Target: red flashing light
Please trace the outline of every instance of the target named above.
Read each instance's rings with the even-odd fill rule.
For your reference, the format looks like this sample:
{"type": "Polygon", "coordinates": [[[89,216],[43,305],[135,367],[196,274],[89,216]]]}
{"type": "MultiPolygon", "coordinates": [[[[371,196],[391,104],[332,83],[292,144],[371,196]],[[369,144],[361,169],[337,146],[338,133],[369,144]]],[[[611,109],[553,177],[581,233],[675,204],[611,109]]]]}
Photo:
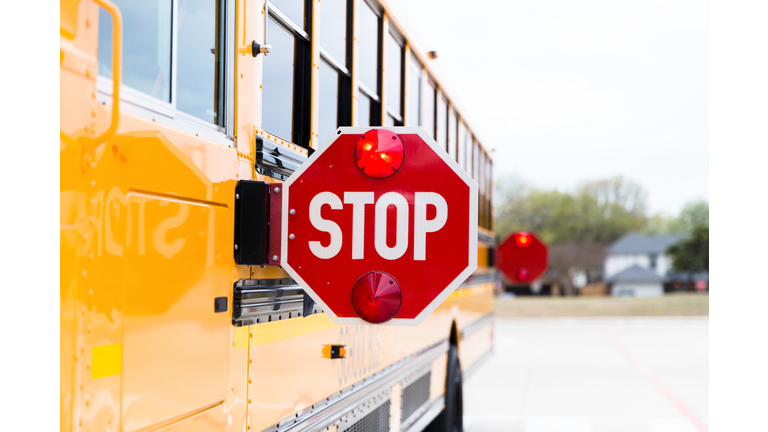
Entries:
{"type": "Polygon", "coordinates": [[[530,275],[530,272],[525,268],[520,268],[517,272],[517,277],[518,281],[522,282],[527,281],[530,275]]]}
{"type": "Polygon", "coordinates": [[[351,300],[353,308],[358,316],[369,323],[378,324],[386,322],[392,319],[398,312],[402,304],[402,292],[398,282],[393,277],[386,273],[378,271],[374,271],[365,274],[358,279],[352,290],[351,300]]]}
{"type": "Polygon", "coordinates": [[[360,137],[355,147],[355,160],[360,170],[366,175],[372,178],[386,178],[397,172],[402,166],[405,156],[404,144],[398,135],[386,129],[375,129],[367,132],[360,137]]]}
{"type": "Polygon", "coordinates": [[[524,232],[520,232],[520,233],[515,234],[515,241],[518,247],[527,247],[531,242],[531,235],[528,233],[524,232]]]}

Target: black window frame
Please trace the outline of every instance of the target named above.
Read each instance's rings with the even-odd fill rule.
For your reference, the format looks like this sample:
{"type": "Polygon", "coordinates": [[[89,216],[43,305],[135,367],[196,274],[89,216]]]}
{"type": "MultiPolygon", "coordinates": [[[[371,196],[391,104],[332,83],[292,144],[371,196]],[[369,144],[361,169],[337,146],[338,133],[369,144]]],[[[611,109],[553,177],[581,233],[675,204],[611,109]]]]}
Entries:
{"type": "Polygon", "coordinates": [[[376,89],[370,89],[357,77],[358,94],[363,93],[357,97],[366,97],[370,100],[370,105],[368,125],[373,127],[382,125],[383,116],[382,115],[382,99],[383,77],[382,71],[383,59],[383,20],[384,11],[374,0],[357,0],[360,7],[369,7],[373,13],[377,16],[377,49],[376,58],[377,66],[376,89]],[[368,92],[376,92],[374,96],[368,92]]]}
{"type": "MultiPolygon", "coordinates": [[[[294,37],[295,43],[293,89],[292,137],[282,137],[274,135],[303,148],[310,148],[311,135],[312,105],[312,26],[313,2],[309,0],[304,0],[305,6],[304,22],[302,27],[295,23],[276,6],[271,1],[267,0],[267,19],[270,19],[294,37]]],[[[265,110],[266,101],[262,98],[262,110],[265,110]]],[[[262,121],[262,127],[266,132],[271,133],[269,129],[264,126],[262,121]]],[[[268,62],[268,53],[263,61],[268,62]]],[[[269,40],[267,35],[267,45],[269,40]]]]}
{"type": "MultiPolygon", "coordinates": [[[[337,89],[338,89],[337,108],[337,118],[336,123],[337,127],[348,126],[352,126],[352,66],[353,38],[354,4],[355,0],[345,0],[346,4],[346,35],[345,58],[341,60],[334,57],[326,50],[323,47],[322,35],[319,41],[320,59],[337,72],[338,76],[337,89]]],[[[322,2],[320,5],[322,18],[322,2]]]]}
{"type": "MultiPolygon", "coordinates": [[[[405,51],[406,41],[404,37],[393,25],[389,20],[388,31],[389,35],[393,38],[395,42],[399,47],[400,66],[399,75],[400,88],[398,94],[400,111],[396,113],[393,113],[389,106],[384,107],[385,113],[390,116],[395,120],[395,126],[403,126],[405,121],[404,113],[405,109],[405,51]]],[[[382,42],[387,39],[386,35],[383,35],[382,42]]],[[[388,100],[388,97],[383,98],[388,100]]]]}

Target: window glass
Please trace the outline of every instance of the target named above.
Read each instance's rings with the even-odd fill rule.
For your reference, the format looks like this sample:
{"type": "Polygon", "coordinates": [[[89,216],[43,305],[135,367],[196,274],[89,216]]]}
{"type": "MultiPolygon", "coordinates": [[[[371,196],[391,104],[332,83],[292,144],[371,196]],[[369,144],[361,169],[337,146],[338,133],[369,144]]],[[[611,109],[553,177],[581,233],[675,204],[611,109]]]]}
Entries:
{"type": "Polygon", "coordinates": [[[407,101],[408,113],[407,126],[413,126],[422,125],[421,120],[421,90],[422,70],[421,65],[416,62],[412,56],[409,62],[407,85],[407,101]]]}
{"type": "Polygon", "coordinates": [[[450,156],[453,160],[457,160],[457,129],[457,119],[455,111],[451,107],[449,111],[448,122],[448,152],[450,156]]]}
{"type": "MultiPolygon", "coordinates": [[[[270,0],[270,3],[275,6],[295,24],[305,30],[305,0],[270,0]]],[[[271,46],[270,34],[268,28],[268,37],[269,43],[271,46]]]]}
{"type": "Polygon", "coordinates": [[[445,98],[441,93],[437,100],[437,112],[436,119],[437,133],[437,137],[436,141],[442,148],[446,148],[447,144],[447,103],[445,98]]]}
{"type": "MultiPolygon", "coordinates": [[[[121,12],[123,20],[122,84],[166,102],[170,102],[171,64],[171,0],[114,0],[121,12]]],[[[98,54],[99,74],[112,78],[112,25],[111,16],[103,8],[99,8],[99,50],[98,54]]]]}
{"type": "Polygon", "coordinates": [[[370,120],[371,100],[366,96],[361,93],[358,102],[358,126],[370,126],[370,120]]]}
{"type": "Polygon", "coordinates": [[[338,72],[324,61],[321,60],[319,72],[319,126],[320,144],[334,133],[338,125],[338,84],[339,80],[338,72]]]}
{"type": "Polygon", "coordinates": [[[217,18],[224,15],[222,8],[223,2],[212,0],[187,0],[180,3],[178,16],[177,69],[177,83],[176,87],[177,101],[176,105],[179,110],[214,124],[223,125],[223,107],[224,95],[223,86],[218,86],[219,81],[223,84],[223,43],[223,29],[217,26],[217,18]]]}
{"type": "Polygon", "coordinates": [[[389,126],[393,127],[396,126],[396,119],[390,115],[387,115],[385,119],[385,123],[384,126],[389,126]]]}
{"type": "Polygon", "coordinates": [[[466,141],[467,135],[465,126],[463,121],[459,122],[458,135],[458,163],[462,168],[466,167],[465,163],[466,153],[466,141]]]}
{"type": "Polygon", "coordinates": [[[424,122],[423,124],[424,128],[433,139],[435,138],[435,93],[436,91],[434,83],[429,79],[426,88],[426,93],[424,103],[425,107],[424,112],[424,122]]]}
{"type": "Polygon", "coordinates": [[[472,173],[472,177],[475,181],[479,181],[478,178],[479,167],[478,169],[479,161],[479,144],[476,140],[473,144],[473,158],[472,173]]]}
{"type": "Polygon", "coordinates": [[[268,33],[269,43],[272,47],[272,51],[263,60],[263,77],[262,126],[265,130],[286,140],[293,142],[292,126],[293,120],[293,90],[295,38],[271,19],[268,19],[268,33]]]}
{"type": "Polygon", "coordinates": [[[480,151],[479,158],[480,156],[479,163],[478,181],[479,187],[479,194],[485,199],[485,177],[484,173],[485,167],[485,155],[483,151],[480,151]]]}
{"type": "Polygon", "coordinates": [[[342,65],[346,65],[347,24],[347,0],[324,0],[321,4],[322,9],[320,31],[320,42],[322,47],[337,61],[342,65]]]}
{"type": "Polygon", "coordinates": [[[379,34],[378,17],[363,0],[358,0],[362,4],[360,8],[359,21],[359,27],[357,36],[359,39],[358,62],[359,80],[372,92],[378,95],[378,36],[379,34]]]}
{"type": "Polygon", "coordinates": [[[474,137],[469,133],[467,133],[466,154],[465,170],[471,177],[473,173],[472,172],[472,165],[473,167],[472,161],[473,145],[474,137]]]}
{"type": "Polygon", "coordinates": [[[402,84],[401,80],[402,66],[402,48],[391,34],[387,34],[387,44],[386,51],[387,55],[385,71],[387,82],[387,97],[386,104],[391,111],[397,114],[401,114],[401,104],[402,84]]]}

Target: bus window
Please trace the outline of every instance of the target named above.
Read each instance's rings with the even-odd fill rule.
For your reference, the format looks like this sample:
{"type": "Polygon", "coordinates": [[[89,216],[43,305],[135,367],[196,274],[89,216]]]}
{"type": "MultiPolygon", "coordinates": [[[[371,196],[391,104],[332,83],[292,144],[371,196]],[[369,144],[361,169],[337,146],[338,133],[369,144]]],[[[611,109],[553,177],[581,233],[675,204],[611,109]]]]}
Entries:
{"type": "Polygon", "coordinates": [[[325,61],[321,59],[320,63],[319,76],[319,134],[321,143],[333,134],[338,126],[338,105],[339,75],[337,71],[325,61]]]}
{"type": "Polygon", "coordinates": [[[267,31],[269,44],[272,48],[271,52],[265,57],[263,65],[263,94],[262,125],[265,130],[286,140],[294,142],[293,125],[293,120],[294,81],[296,73],[294,69],[294,59],[296,47],[295,37],[272,19],[269,18],[267,31]]]}
{"type": "Polygon", "coordinates": [[[448,118],[448,142],[447,146],[449,155],[453,160],[457,160],[457,116],[456,112],[453,107],[449,107],[448,118]]]}
{"type": "Polygon", "coordinates": [[[224,63],[225,44],[224,23],[217,23],[217,18],[225,16],[224,2],[207,0],[186,0],[179,5],[178,22],[176,104],[177,109],[200,119],[220,126],[224,125],[224,63]]]}
{"type": "Polygon", "coordinates": [[[447,149],[447,102],[445,97],[441,92],[437,98],[436,127],[437,143],[442,147],[447,149]]]}
{"type": "Polygon", "coordinates": [[[322,3],[320,45],[321,43],[321,58],[319,71],[319,100],[318,104],[319,124],[319,138],[321,143],[331,136],[338,126],[350,125],[349,112],[350,98],[341,96],[349,93],[350,85],[350,77],[347,52],[348,42],[348,13],[346,0],[327,0],[322,3]]]}
{"type": "Polygon", "coordinates": [[[386,94],[387,116],[386,123],[394,125],[402,125],[402,104],[401,102],[403,90],[402,85],[402,65],[403,51],[402,42],[398,37],[393,34],[393,29],[387,34],[386,41],[386,63],[385,67],[386,85],[386,94]]]}
{"type": "Polygon", "coordinates": [[[322,47],[335,61],[346,68],[347,64],[346,60],[347,56],[347,0],[325,0],[321,5],[321,25],[320,42],[322,47]]]}
{"type": "MultiPolygon", "coordinates": [[[[171,103],[171,66],[172,4],[171,0],[146,0],[142,1],[122,0],[115,0],[115,4],[119,7],[123,20],[123,37],[122,84],[167,103],[171,103]]],[[[99,74],[108,78],[112,78],[112,23],[110,14],[103,8],[99,8],[99,47],[98,54],[99,74]]]]}
{"type": "Polygon", "coordinates": [[[409,62],[407,85],[408,90],[407,95],[408,114],[407,125],[410,126],[422,126],[421,112],[422,82],[422,67],[412,55],[409,62]]]}
{"type": "Polygon", "coordinates": [[[379,74],[380,68],[378,52],[379,52],[380,19],[377,13],[363,0],[358,0],[362,4],[359,8],[357,38],[359,42],[358,51],[358,66],[359,84],[361,92],[358,101],[358,126],[377,126],[381,124],[379,105],[379,74]]]}
{"type": "Polygon", "coordinates": [[[473,144],[473,158],[472,173],[471,171],[472,177],[475,181],[479,181],[478,179],[479,167],[478,169],[480,153],[479,152],[479,144],[476,139],[473,144]]]}
{"type": "Polygon", "coordinates": [[[435,139],[436,136],[435,131],[436,124],[435,119],[435,112],[436,84],[430,79],[428,79],[428,85],[426,86],[426,90],[424,106],[424,121],[423,125],[429,136],[435,139]]]}
{"type": "Polygon", "coordinates": [[[466,154],[465,171],[472,177],[473,171],[472,173],[473,159],[473,147],[474,137],[469,133],[467,133],[466,154]]]}
{"type": "Polygon", "coordinates": [[[270,0],[270,9],[275,7],[286,16],[301,29],[306,29],[306,25],[305,0],[270,0]]]}
{"type": "Polygon", "coordinates": [[[463,168],[465,168],[465,164],[466,144],[467,134],[465,125],[463,121],[459,121],[458,138],[458,148],[457,161],[459,165],[463,168]]]}

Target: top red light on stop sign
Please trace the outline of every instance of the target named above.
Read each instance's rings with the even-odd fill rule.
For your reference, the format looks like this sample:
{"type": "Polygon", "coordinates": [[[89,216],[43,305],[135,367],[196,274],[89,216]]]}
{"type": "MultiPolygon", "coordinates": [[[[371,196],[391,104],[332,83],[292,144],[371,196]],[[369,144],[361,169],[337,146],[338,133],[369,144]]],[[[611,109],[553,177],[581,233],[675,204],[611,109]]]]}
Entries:
{"type": "Polygon", "coordinates": [[[281,261],[284,268],[337,323],[381,323],[407,325],[419,324],[477,268],[477,184],[423,129],[411,127],[374,128],[343,128],[310,157],[283,185],[281,261]],[[369,280],[372,275],[386,279],[385,288],[400,288],[384,295],[375,294],[384,288],[369,280]]]}
{"type": "Polygon", "coordinates": [[[367,132],[360,137],[355,148],[355,160],[359,169],[366,175],[373,178],[386,178],[396,173],[402,165],[405,157],[405,151],[403,143],[399,136],[389,130],[383,129],[375,129],[367,132]]]}

